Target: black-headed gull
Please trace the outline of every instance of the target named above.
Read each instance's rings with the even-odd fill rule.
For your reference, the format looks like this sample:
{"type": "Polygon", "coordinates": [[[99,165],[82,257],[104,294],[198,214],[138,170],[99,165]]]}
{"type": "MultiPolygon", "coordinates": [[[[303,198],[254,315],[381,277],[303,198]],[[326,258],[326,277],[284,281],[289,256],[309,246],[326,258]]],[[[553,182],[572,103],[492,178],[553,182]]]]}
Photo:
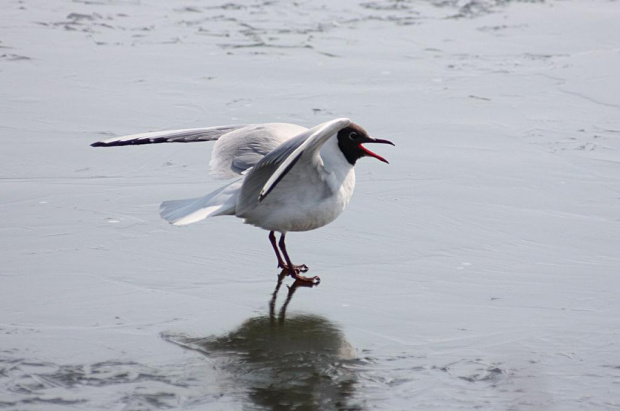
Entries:
{"type": "Polygon", "coordinates": [[[354,166],[359,158],[370,156],[387,163],[385,159],[364,147],[363,143],[395,144],[387,140],[372,138],[358,125],[345,118],[339,118],[316,126],[310,129],[295,124],[279,123],[227,126],[154,132],[125,136],[93,143],[92,147],[102,147],[171,142],[187,142],[216,141],[210,163],[210,173],[223,178],[241,178],[203,197],[163,202],[160,207],[160,216],[174,225],[188,225],[212,216],[231,215],[244,219],[245,223],[251,224],[269,231],[269,238],[278,260],[278,266],[297,280],[318,284],[319,277],[304,277],[299,274],[308,270],[307,265],[293,265],[286,249],[285,238],[288,231],[307,231],[321,227],[335,220],[345,208],[352,196],[355,184],[354,166]],[[281,233],[280,240],[276,243],[275,231],[281,233]]]}

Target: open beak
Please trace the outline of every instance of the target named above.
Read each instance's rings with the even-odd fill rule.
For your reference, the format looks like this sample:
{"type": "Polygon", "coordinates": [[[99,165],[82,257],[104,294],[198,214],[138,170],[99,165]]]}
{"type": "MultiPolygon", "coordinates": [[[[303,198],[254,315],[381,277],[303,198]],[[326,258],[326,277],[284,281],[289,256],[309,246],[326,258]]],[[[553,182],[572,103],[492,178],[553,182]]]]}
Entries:
{"type": "MultiPolygon", "coordinates": [[[[361,144],[359,144],[360,149],[362,149],[366,154],[367,155],[375,158],[381,161],[389,164],[389,163],[386,159],[379,155],[369,150],[361,144]]],[[[395,146],[395,144],[388,140],[382,139],[373,139],[371,140],[363,142],[366,143],[372,143],[389,144],[395,146]]]]}

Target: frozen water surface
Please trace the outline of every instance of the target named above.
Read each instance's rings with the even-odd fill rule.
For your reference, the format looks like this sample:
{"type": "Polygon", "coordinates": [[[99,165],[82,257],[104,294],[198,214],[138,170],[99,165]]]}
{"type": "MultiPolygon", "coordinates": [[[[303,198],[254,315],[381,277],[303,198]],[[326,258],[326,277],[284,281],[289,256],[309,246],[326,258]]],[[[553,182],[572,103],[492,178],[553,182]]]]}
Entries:
{"type": "Polygon", "coordinates": [[[619,409],[620,398],[620,3],[606,0],[527,2],[491,1],[216,1],[6,0],[0,6],[0,183],[2,219],[0,223],[0,408],[15,410],[286,409],[571,410],[619,409]],[[155,130],[283,120],[310,126],[343,115],[361,124],[374,136],[394,140],[398,147],[380,147],[390,166],[370,159],[358,163],[358,189],[347,211],[334,223],[318,231],[289,235],[289,252],[324,280],[317,288],[292,288],[289,279],[275,292],[277,272],[267,233],[230,218],[218,218],[185,228],[172,227],[157,217],[160,201],[202,195],[223,184],[206,174],[211,143],[93,149],[88,144],[107,137],[155,130]]]}

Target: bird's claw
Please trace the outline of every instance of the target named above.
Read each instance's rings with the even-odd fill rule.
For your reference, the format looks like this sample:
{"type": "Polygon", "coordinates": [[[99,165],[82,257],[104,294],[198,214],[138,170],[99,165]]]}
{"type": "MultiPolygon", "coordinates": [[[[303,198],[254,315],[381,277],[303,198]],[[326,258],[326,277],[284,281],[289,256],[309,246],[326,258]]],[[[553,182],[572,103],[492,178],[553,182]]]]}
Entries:
{"type": "Polygon", "coordinates": [[[295,279],[295,284],[299,286],[307,286],[311,287],[320,283],[320,279],[318,276],[306,277],[299,274],[304,273],[308,271],[308,267],[304,264],[298,266],[294,265],[290,267],[288,265],[280,266],[282,268],[282,272],[280,273],[280,277],[283,276],[288,275],[295,279]]]}
{"type": "Polygon", "coordinates": [[[293,265],[290,267],[286,264],[278,264],[278,267],[283,269],[283,271],[285,271],[290,274],[288,275],[294,275],[292,274],[293,272],[300,273],[304,273],[309,271],[309,267],[305,264],[299,265],[293,265]]]}
{"type": "Polygon", "coordinates": [[[295,283],[299,285],[304,284],[302,285],[312,286],[317,285],[321,282],[319,276],[307,277],[300,275],[300,272],[307,272],[308,268],[305,264],[300,266],[292,266],[295,268],[292,270],[288,270],[288,274],[296,280],[295,283]]]}

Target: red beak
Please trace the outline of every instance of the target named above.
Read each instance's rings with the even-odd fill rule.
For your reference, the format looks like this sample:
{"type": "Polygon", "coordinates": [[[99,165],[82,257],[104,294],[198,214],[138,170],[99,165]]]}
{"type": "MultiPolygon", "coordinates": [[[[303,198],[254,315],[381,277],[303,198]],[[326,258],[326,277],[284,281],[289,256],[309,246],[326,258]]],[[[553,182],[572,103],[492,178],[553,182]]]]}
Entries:
{"type": "MultiPolygon", "coordinates": [[[[375,158],[381,161],[389,164],[389,163],[386,159],[379,155],[369,150],[361,144],[359,144],[360,149],[362,149],[366,154],[367,155],[375,158]]],[[[389,144],[395,146],[395,144],[388,140],[380,139],[374,139],[370,141],[366,141],[365,143],[374,143],[389,144]]]]}

